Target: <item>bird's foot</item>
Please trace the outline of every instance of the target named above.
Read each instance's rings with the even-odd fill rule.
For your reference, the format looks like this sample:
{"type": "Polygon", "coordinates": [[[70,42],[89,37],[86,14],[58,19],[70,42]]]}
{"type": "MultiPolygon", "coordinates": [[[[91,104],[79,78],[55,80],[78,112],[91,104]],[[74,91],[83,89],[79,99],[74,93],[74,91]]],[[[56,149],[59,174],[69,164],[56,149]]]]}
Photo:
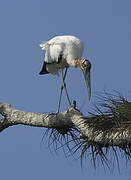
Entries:
{"type": "Polygon", "coordinates": [[[55,112],[56,115],[60,113],[60,105],[57,109],[56,114],[55,112]]]}
{"type": "Polygon", "coordinates": [[[80,112],[79,108],[78,110],[76,106],[76,101],[74,99],[73,102],[69,109],[72,108],[80,112]]]}
{"type": "Polygon", "coordinates": [[[74,99],[72,103],[70,106],[71,107],[75,109],[76,109],[76,101],[74,99]]]}
{"type": "Polygon", "coordinates": [[[76,102],[77,101],[73,100],[73,106],[72,104],[73,108],[77,109],[76,108],[76,102]]]}
{"type": "Polygon", "coordinates": [[[59,112],[58,109],[55,113],[56,115],[60,113],[59,112]]]}

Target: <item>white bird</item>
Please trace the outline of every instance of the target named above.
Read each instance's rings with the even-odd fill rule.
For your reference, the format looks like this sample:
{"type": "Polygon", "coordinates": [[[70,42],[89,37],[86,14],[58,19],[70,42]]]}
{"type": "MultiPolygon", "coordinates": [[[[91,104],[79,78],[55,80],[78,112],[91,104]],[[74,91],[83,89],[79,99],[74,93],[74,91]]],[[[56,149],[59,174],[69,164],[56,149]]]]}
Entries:
{"type": "Polygon", "coordinates": [[[40,46],[45,52],[44,62],[42,68],[42,69],[39,74],[41,75],[45,74],[50,73],[54,75],[59,73],[60,72],[61,72],[62,78],[62,84],[61,88],[60,97],[58,108],[58,113],[59,111],[62,93],[63,88],[65,89],[68,100],[70,105],[72,105],[71,104],[67,91],[65,84],[65,79],[68,67],[74,67],[79,68],[82,70],[85,79],[88,92],[89,99],[90,101],[91,94],[90,75],[91,64],[89,60],[82,58],[81,58],[83,53],[84,47],[83,43],[81,40],[74,36],[68,35],[64,35],[60,36],[57,36],[53,38],[46,42],[40,44],[40,46]],[[66,68],[64,74],[64,68],[66,68]]]}

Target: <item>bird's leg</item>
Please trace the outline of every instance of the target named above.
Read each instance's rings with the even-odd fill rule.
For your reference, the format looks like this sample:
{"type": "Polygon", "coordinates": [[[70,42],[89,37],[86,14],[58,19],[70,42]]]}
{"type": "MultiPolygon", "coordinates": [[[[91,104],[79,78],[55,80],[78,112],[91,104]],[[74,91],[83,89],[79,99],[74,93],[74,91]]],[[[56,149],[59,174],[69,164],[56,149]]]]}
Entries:
{"type": "MultiPolygon", "coordinates": [[[[58,106],[57,113],[59,113],[61,101],[63,89],[64,88],[63,83],[62,83],[60,91],[59,99],[58,106]]],[[[66,68],[64,75],[65,76],[61,79],[63,79],[62,82],[66,80],[65,79],[68,68],[66,68]]],[[[62,71],[63,71],[63,70],[62,69],[62,71]]]]}
{"type": "Polygon", "coordinates": [[[61,101],[62,96],[63,88],[65,88],[65,90],[68,100],[69,104],[71,105],[71,104],[67,91],[65,83],[65,80],[68,68],[67,67],[65,71],[63,76],[63,69],[62,71],[61,75],[62,73],[62,83],[60,93],[58,105],[58,108],[57,113],[59,113],[61,101]]]}
{"type": "Polygon", "coordinates": [[[70,101],[68,93],[65,82],[65,78],[67,73],[67,67],[64,74],[63,73],[63,69],[62,72],[62,85],[65,90],[65,94],[66,92],[67,99],[69,103],[69,105],[71,105],[71,101],[70,101]]]}

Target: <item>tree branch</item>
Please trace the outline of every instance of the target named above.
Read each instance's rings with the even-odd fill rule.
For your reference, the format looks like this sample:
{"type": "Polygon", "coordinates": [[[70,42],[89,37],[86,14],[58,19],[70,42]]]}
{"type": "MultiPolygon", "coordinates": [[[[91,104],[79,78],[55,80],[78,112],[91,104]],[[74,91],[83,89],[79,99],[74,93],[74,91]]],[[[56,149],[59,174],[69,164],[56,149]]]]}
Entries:
{"type": "Polygon", "coordinates": [[[30,112],[22,111],[14,108],[9,104],[0,102],[0,114],[5,117],[5,118],[0,121],[0,131],[1,131],[10,126],[17,125],[19,124],[32,126],[41,127],[52,128],[56,128],[58,127],[67,125],[68,126],[72,126],[72,122],[71,119],[70,114],[68,111],[62,112],[64,113],[54,114],[45,114],[30,112]]]}
{"type": "Polygon", "coordinates": [[[111,146],[122,146],[125,144],[131,144],[131,127],[124,128],[120,126],[116,127],[114,126],[113,119],[115,117],[111,117],[107,115],[102,116],[100,115],[89,117],[84,117],[78,110],[71,107],[66,111],[58,114],[44,114],[31,112],[27,112],[15,109],[11,105],[4,103],[0,103],[0,112],[5,118],[0,121],[0,131],[1,131],[10,126],[21,124],[24,125],[40,127],[51,128],[55,128],[57,129],[61,127],[62,128],[68,127],[70,128],[74,126],[78,128],[82,137],[93,143],[101,145],[104,147],[111,146]],[[103,122],[99,120],[103,118],[103,122]],[[99,123],[104,123],[101,125],[99,123]]]}
{"type": "Polygon", "coordinates": [[[49,146],[53,143],[55,143],[55,149],[59,148],[57,144],[58,143],[62,146],[67,145],[68,150],[72,153],[76,152],[79,149],[81,149],[81,158],[91,147],[92,158],[95,163],[95,158],[99,155],[102,162],[108,161],[106,157],[107,151],[111,146],[115,154],[117,160],[117,156],[115,147],[118,147],[123,153],[124,151],[124,156],[130,159],[131,155],[131,103],[129,102],[121,96],[117,96],[115,97],[106,93],[106,97],[103,98],[99,106],[95,105],[95,113],[90,112],[90,116],[86,117],[78,110],[72,106],[66,111],[56,114],[46,114],[31,112],[27,112],[19,110],[14,108],[10,105],[5,103],[0,102],[0,114],[4,117],[0,121],[0,132],[7,128],[11,126],[20,124],[24,125],[40,127],[51,129],[51,132],[49,136],[49,146]],[[69,144],[73,141],[75,143],[74,147],[70,148],[69,144]],[[53,142],[50,142],[51,137],[53,142]],[[71,140],[68,140],[70,136],[71,140]]]}

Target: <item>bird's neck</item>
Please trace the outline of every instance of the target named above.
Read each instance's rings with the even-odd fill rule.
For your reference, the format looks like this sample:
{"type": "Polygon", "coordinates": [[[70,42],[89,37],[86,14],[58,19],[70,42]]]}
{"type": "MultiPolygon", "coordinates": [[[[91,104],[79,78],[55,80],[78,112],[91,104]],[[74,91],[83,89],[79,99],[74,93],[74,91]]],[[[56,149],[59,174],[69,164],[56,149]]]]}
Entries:
{"type": "Polygon", "coordinates": [[[73,63],[74,63],[74,67],[77,67],[75,68],[79,67],[80,68],[85,60],[86,59],[84,59],[78,58],[80,59],[75,59],[73,63]]]}
{"type": "Polygon", "coordinates": [[[70,59],[72,60],[68,60],[67,62],[69,66],[75,67],[77,67],[75,68],[80,67],[80,65],[82,62],[81,63],[82,59],[70,59]]]}

